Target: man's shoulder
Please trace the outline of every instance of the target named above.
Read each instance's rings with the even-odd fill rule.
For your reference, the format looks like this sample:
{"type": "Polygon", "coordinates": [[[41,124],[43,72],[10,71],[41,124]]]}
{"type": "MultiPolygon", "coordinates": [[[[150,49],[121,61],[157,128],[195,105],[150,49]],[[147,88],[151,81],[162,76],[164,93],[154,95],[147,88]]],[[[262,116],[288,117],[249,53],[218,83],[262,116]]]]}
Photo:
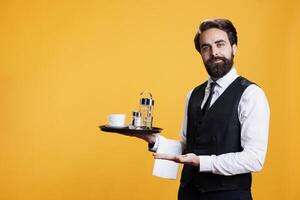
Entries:
{"type": "Polygon", "coordinates": [[[230,85],[235,84],[241,87],[246,88],[251,85],[253,84],[257,84],[256,83],[252,81],[245,77],[241,76],[237,76],[231,83],[230,85]]]}
{"type": "Polygon", "coordinates": [[[239,76],[240,80],[240,84],[245,87],[247,91],[257,92],[261,93],[264,93],[263,89],[255,82],[250,80],[249,79],[242,76],[239,76]]]}
{"type": "Polygon", "coordinates": [[[250,85],[246,88],[246,89],[244,93],[244,96],[246,96],[246,95],[250,97],[255,94],[265,96],[265,92],[264,91],[260,86],[255,83],[254,83],[250,85]]]}
{"type": "Polygon", "coordinates": [[[253,101],[251,102],[267,101],[267,97],[265,92],[258,84],[254,82],[250,82],[249,86],[246,87],[241,97],[241,101],[244,102],[248,102],[253,101]]]}

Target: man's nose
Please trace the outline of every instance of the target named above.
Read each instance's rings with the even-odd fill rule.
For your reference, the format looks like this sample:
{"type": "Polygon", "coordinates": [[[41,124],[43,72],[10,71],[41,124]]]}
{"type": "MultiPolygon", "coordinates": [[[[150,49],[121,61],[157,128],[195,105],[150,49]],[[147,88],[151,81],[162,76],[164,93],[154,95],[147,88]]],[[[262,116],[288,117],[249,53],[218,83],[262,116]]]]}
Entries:
{"type": "Polygon", "coordinates": [[[216,47],[212,47],[211,50],[211,54],[214,56],[219,56],[219,52],[217,48],[216,47]]]}

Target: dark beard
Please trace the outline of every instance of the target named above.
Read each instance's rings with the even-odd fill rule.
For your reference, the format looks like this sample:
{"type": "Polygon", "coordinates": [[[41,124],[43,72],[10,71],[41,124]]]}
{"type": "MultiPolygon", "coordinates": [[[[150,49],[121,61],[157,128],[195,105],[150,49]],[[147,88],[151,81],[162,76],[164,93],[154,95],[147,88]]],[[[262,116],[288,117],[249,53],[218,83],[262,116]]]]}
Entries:
{"type": "Polygon", "coordinates": [[[207,72],[210,76],[211,77],[215,79],[218,79],[222,77],[228,73],[229,72],[233,65],[233,61],[234,55],[232,54],[230,59],[228,59],[224,57],[215,56],[211,56],[207,61],[208,62],[204,62],[205,67],[207,72]],[[222,62],[214,63],[215,60],[222,60],[222,62]]]}

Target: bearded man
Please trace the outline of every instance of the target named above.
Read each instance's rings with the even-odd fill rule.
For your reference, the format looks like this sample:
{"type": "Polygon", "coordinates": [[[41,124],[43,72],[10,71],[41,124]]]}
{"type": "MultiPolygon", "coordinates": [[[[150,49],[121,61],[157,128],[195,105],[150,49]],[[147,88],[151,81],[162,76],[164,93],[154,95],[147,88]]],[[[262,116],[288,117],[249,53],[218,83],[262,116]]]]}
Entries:
{"type": "Polygon", "coordinates": [[[200,54],[209,77],[207,81],[192,89],[187,95],[186,106],[181,134],[181,141],[171,140],[159,135],[139,136],[149,143],[149,149],[154,152],[154,158],[169,160],[184,164],[178,195],[179,200],[232,200],[239,199],[248,200],[252,199],[251,188],[252,178],[251,173],[261,171],[266,155],[268,140],[269,118],[269,105],[263,90],[256,84],[239,75],[233,63],[237,48],[237,33],[233,24],[228,19],[210,19],[202,22],[194,38],[195,48],[200,54]],[[163,154],[159,149],[169,149],[173,152],[181,152],[181,154],[163,154]]]}

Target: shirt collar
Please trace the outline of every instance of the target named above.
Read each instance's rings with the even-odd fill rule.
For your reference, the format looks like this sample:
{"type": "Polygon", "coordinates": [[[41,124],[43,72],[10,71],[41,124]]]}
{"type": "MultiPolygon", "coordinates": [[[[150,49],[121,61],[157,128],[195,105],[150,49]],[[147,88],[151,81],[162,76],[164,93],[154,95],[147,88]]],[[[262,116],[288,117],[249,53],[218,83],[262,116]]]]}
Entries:
{"type": "MultiPolygon", "coordinates": [[[[225,89],[226,88],[239,76],[237,73],[237,71],[234,66],[233,66],[229,72],[227,74],[220,78],[216,81],[215,82],[217,83],[217,87],[218,86],[225,89]]],[[[214,81],[209,77],[208,81],[208,85],[212,82],[214,81]]]]}

